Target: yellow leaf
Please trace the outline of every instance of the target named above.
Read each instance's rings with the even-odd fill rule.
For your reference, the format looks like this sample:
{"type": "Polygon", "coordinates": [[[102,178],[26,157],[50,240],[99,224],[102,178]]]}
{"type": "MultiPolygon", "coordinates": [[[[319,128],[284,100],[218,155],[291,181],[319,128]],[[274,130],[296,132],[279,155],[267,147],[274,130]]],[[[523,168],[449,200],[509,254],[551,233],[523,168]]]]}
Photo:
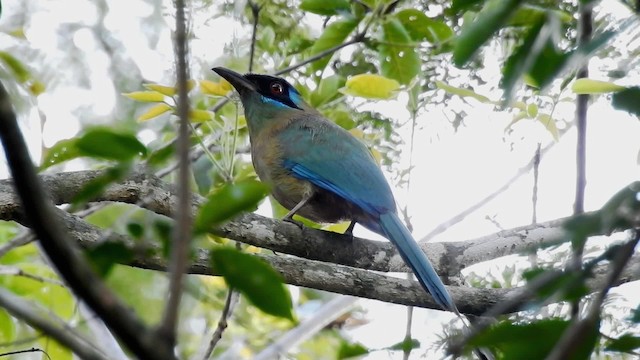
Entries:
{"type": "Polygon", "coordinates": [[[8,34],[14,37],[21,39],[26,39],[26,37],[24,32],[24,28],[17,28],[19,29],[15,29],[8,32],[8,34]]]}
{"type": "Polygon", "coordinates": [[[199,122],[203,122],[208,121],[213,119],[213,115],[211,112],[204,110],[191,110],[189,113],[190,121],[198,123],[199,122]]]}
{"type": "Polygon", "coordinates": [[[328,231],[339,233],[343,234],[347,229],[350,223],[351,222],[338,222],[340,223],[336,223],[323,226],[322,229],[328,231]]]}
{"type": "Polygon", "coordinates": [[[157,84],[143,84],[143,86],[150,90],[152,90],[160,93],[167,96],[174,96],[176,93],[176,88],[168,86],[157,84]]]}
{"type": "Polygon", "coordinates": [[[353,136],[359,139],[364,139],[364,132],[361,130],[357,128],[353,128],[349,130],[348,130],[353,136]]]}
{"type": "Polygon", "coordinates": [[[223,89],[229,91],[233,89],[232,85],[225,79],[221,79],[220,84],[222,88],[223,89]]]}
{"type": "Polygon", "coordinates": [[[611,82],[601,81],[585,78],[575,80],[572,86],[572,91],[577,94],[599,94],[613,92],[617,92],[625,89],[625,87],[616,84],[611,82]]]}
{"type": "Polygon", "coordinates": [[[160,102],[164,101],[165,96],[163,94],[156,91],[135,91],[137,92],[126,93],[122,94],[134,100],[142,102],[160,102]]]}
{"type": "Polygon", "coordinates": [[[30,91],[32,95],[37,96],[41,94],[46,90],[45,86],[42,82],[38,81],[34,81],[30,84],[29,88],[29,92],[30,91]]]}
{"type": "Polygon", "coordinates": [[[187,80],[186,84],[187,86],[187,90],[190,91],[195,87],[195,80],[187,80]]]}
{"type": "Polygon", "coordinates": [[[344,87],[338,90],[341,92],[348,95],[357,96],[372,99],[390,99],[396,96],[397,91],[400,87],[398,81],[374,74],[361,74],[350,77],[346,82],[344,87]]]}
{"type": "Polygon", "coordinates": [[[559,141],[559,133],[554,119],[552,119],[550,115],[546,114],[539,114],[537,118],[537,121],[544,125],[546,129],[550,132],[555,141],[559,141]]]}
{"type": "Polygon", "coordinates": [[[382,155],[379,151],[374,148],[370,148],[370,151],[372,155],[376,161],[379,166],[381,164],[383,159],[382,155]]]}
{"type": "Polygon", "coordinates": [[[452,86],[440,81],[436,81],[436,85],[438,88],[450,93],[463,97],[471,97],[483,103],[491,103],[491,100],[485,96],[477,93],[470,89],[460,88],[452,86]]]}
{"type": "Polygon", "coordinates": [[[239,116],[237,120],[237,127],[239,130],[245,128],[247,125],[246,117],[243,115],[241,116],[239,116]]]}
{"type": "Polygon", "coordinates": [[[172,107],[164,103],[160,103],[160,104],[155,105],[152,107],[147,111],[138,117],[138,121],[142,122],[156,117],[172,109],[172,107]]]}
{"type": "Polygon", "coordinates": [[[209,95],[219,96],[223,96],[227,94],[230,90],[225,84],[223,87],[223,84],[207,80],[200,80],[200,86],[202,93],[209,95]]]}
{"type": "Polygon", "coordinates": [[[536,104],[530,103],[532,104],[528,104],[526,110],[528,116],[534,118],[532,117],[536,117],[538,113],[538,107],[536,104]]]}

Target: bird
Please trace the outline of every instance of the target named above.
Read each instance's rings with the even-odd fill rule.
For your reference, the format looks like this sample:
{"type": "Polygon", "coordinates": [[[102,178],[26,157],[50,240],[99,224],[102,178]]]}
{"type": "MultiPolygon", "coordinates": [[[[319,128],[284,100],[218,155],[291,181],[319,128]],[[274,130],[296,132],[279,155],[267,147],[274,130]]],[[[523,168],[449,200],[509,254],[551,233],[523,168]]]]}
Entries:
{"type": "Polygon", "coordinates": [[[395,201],[390,187],[375,159],[365,144],[341,127],[324,117],[320,112],[304,101],[299,91],[284,79],[270,75],[249,73],[243,75],[223,67],[213,67],[213,71],[230,83],[237,92],[243,106],[248,128],[252,162],[259,179],[271,187],[272,196],[289,211],[282,220],[302,224],[292,218],[296,214],[320,223],[334,223],[342,221],[351,221],[346,233],[350,234],[356,223],[387,238],[394,244],[405,263],[410,267],[422,286],[444,310],[460,314],[451,296],[428,259],[398,215],[395,201]]]}

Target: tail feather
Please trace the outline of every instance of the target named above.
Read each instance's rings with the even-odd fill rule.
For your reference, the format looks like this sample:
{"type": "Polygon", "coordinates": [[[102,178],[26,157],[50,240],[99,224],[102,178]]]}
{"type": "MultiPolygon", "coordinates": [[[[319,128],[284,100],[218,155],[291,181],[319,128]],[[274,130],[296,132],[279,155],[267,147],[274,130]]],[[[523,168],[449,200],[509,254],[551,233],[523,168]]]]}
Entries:
{"type": "Polygon", "coordinates": [[[417,244],[408,230],[395,213],[389,212],[380,216],[380,226],[383,232],[390,241],[395,245],[404,261],[412,270],[421,284],[442,308],[457,313],[459,313],[450,295],[428,259],[417,244]]]}

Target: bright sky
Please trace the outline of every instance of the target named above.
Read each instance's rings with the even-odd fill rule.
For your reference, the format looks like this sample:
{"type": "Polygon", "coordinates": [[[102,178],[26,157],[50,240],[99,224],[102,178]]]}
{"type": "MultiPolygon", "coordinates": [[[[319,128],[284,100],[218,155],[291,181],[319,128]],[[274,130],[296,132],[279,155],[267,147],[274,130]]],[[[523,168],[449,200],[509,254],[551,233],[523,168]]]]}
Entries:
{"type": "MultiPolygon", "coordinates": [[[[432,228],[475,203],[503,184],[521,167],[528,163],[538,142],[545,144],[552,139],[540,124],[525,120],[515,125],[513,133],[506,135],[505,130],[513,115],[491,112],[487,106],[470,100],[473,107],[456,133],[441,108],[430,109],[420,116],[415,136],[414,169],[411,176],[412,188],[395,190],[400,207],[408,206],[417,240],[427,234],[432,228]]],[[[597,209],[624,185],[638,179],[638,161],[640,121],[626,113],[613,110],[605,97],[601,97],[589,108],[588,131],[588,183],[585,206],[589,210],[597,209]]],[[[59,66],[57,74],[47,74],[53,86],[37,100],[41,111],[45,116],[43,145],[50,146],[61,139],[73,137],[81,126],[73,111],[80,105],[86,105],[98,116],[108,115],[115,103],[115,95],[109,77],[108,60],[90,30],[79,27],[70,41],[83,50],[91,69],[88,86],[84,88],[72,87],[63,82],[65,66],[59,66]]],[[[139,20],[150,16],[154,9],[142,1],[110,1],[110,10],[106,23],[108,30],[124,43],[149,82],[172,83],[173,57],[169,31],[158,34],[159,42],[157,49],[150,49],[139,20]]],[[[575,131],[570,130],[541,162],[538,200],[538,220],[543,221],[571,215],[573,202],[575,165],[575,131]]],[[[504,229],[530,223],[532,176],[528,174],[512,185],[509,190],[461,223],[440,236],[435,241],[454,241],[467,239],[498,231],[496,223],[504,229]]],[[[81,22],[87,25],[94,25],[98,15],[91,2],[80,0],[38,2],[26,34],[31,46],[54,64],[64,58],[59,47],[58,30],[67,24],[81,22]]],[[[406,312],[404,307],[374,301],[362,300],[358,304],[365,309],[370,323],[347,332],[356,340],[371,348],[381,348],[401,341],[404,335],[406,312]]],[[[197,11],[193,22],[197,37],[190,43],[193,57],[211,59],[205,66],[223,65],[225,44],[231,43],[235,37],[246,37],[250,29],[241,27],[233,19],[217,18],[205,22],[212,14],[197,11]]],[[[414,313],[414,336],[427,348],[437,341],[442,322],[452,318],[444,312],[418,309],[414,313]]],[[[405,95],[401,94],[397,100],[367,104],[362,109],[374,109],[395,118],[406,119],[405,95]]],[[[40,152],[39,116],[33,111],[31,117],[22,119],[32,147],[32,154],[37,158],[40,152]]],[[[606,79],[606,71],[613,65],[593,60],[590,69],[593,78],[606,79]]],[[[555,119],[573,120],[573,104],[558,106],[555,119]]],[[[500,68],[496,59],[495,66],[488,61],[484,76],[498,81],[500,68]]],[[[400,354],[377,352],[366,359],[402,358],[400,354]]],[[[407,125],[401,131],[406,141],[403,155],[408,154],[410,129],[407,125]]],[[[620,6],[617,1],[606,1],[607,10],[614,11],[620,6]]],[[[191,72],[197,77],[207,73],[197,65],[191,72]]],[[[4,2],[4,11],[9,14],[17,4],[4,2]]],[[[357,228],[356,235],[371,236],[361,228],[357,228]]],[[[144,136],[146,143],[155,136],[147,131],[144,136]]],[[[462,101],[455,97],[447,106],[454,106],[462,101]]],[[[640,290],[637,285],[628,285],[623,288],[640,290]]],[[[639,79],[624,79],[629,83],[637,84],[639,79]]],[[[172,8],[164,8],[163,14],[171,14],[172,8]]],[[[638,300],[630,301],[629,306],[637,306],[638,300]]],[[[496,95],[484,93],[491,98],[497,99],[496,95]]],[[[7,30],[0,19],[0,28],[7,30]]],[[[166,17],[171,27],[172,19],[166,17]]],[[[248,46],[242,41],[238,46],[248,46]]],[[[268,215],[268,209],[261,209],[268,215]]]]}

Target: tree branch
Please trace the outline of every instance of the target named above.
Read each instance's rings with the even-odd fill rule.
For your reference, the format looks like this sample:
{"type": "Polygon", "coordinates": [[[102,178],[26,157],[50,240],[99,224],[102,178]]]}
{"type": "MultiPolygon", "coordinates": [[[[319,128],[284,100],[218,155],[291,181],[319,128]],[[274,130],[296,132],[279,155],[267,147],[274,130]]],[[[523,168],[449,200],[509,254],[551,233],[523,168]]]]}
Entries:
{"type": "MultiPolygon", "coordinates": [[[[7,93],[4,87],[0,82],[0,135],[10,169],[13,176],[13,182],[19,195],[24,211],[28,216],[28,226],[32,228],[38,237],[42,247],[61,275],[77,296],[84,300],[106,323],[131,351],[141,358],[174,359],[173,353],[157,340],[153,332],[148,329],[141,320],[122,303],[91,269],[84,258],[78,254],[74,244],[68,241],[68,237],[56,215],[59,211],[48,201],[49,197],[36,175],[36,171],[21,133],[7,93]]],[[[19,205],[14,192],[15,206],[19,205]]]]}
{"type": "Polygon", "coordinates": [[[61,344],[65,346],[82,359],[93,360],[109,360],[109,357],[102,353],[96,348],[89,345],[89,342],[84,339],[80,339],[77,334],[71,332],[67,329],[55,324],[47,319],[44,315],[40,315],[41,311],[22,298],[0,287],[0,307],[4,308],[9,313],[16,318],[21,320],[28,324],[32,327],[43,332],[61,344]]]}
{"type": "Polygon", "coordinates": [[[187,26],[185,13],[186,7],[184,0],[174,0],[176,11],[176,28],[174,36],[174,49],[177,74],[178,99],[177,104],[177,112],[179,119],[178,139],[177,144],[178,170],[177,184],[178,196],[177,210],[174,215],[176,220],[176,224],[172,238],[171,255],[171,268],[169,276],[169,292],[168,297],[159,331],[160,335],[166,339],[167,345],[171,349],[175,346],[177,324],[183,284],[183,275],[188,262],[189,245],[191,240],[191,231],[192,219],[190,209],[190,183],[191,177],[189,153],[190,143],[190,123],[189,114],[190,106],[188,94],[189,90],[187,82],[189,78],[188,59],[187,60],[188,48],[187,26]]]}
{"type": "MultiPolygon", "coordinates": [[[[215,234],[251,245],[301,257],[383,272],[409,272],[393,246],[387,242],[353,238],[336,233],[308,228],[301,229],[294,225],[247,212],[214,230],[215,234]]],[[[466,267],[503,256],[529,252],[539,248],[570,241],[561,224],[569,218],[563,218],[552,221],[519,227],[474,239],[455,242],[420,244],[440,275],[456,276],[466,267]]],[[[147,209],[161,215],[171,216],[177,205],[175,187],[165,183],[156,177],[142,172],[133,172],[119,183],[111,184],[95,201],[111,201],[135,204],[139,203],[147,209]]],[[[89,182],[101,175],[102,171],[80,171],[41,176],[43,183],[49,190],[52,201],[59,205],[67,203],[89,182]]],[[[25,222],[19,210],[18,200],[8,180],[0,180],[0,219],[25,222]]],[[[203,200],[202,196],[191,194],[192,211],[196,211],[203,200]]]]}
{"type": "MultiPolygon", "coordinates": [[[[383,275],[370,271],[289,256],[257,255],[275,268],[289,284],[394,303],[438,309],[437,305],[421,288],[417,282],[383,275]]],[[[162,256],[158,244],[146,244],[134,246],[135,242],[122,235],[105,231],[87,223],[83,220],[62,210],[57,209],[58,218],[68,231],[69,238],[83,247],[90,247],[105,241],[113,241],[125,244],[131,248],[136,259],[128,265],[154,270],[167,271],[167,261],[162,256]]],[[[469,314],[483,314],[488,309],[499,303],[506,303],[526,289],[481,289],[465,287],[450,286],[449,290],[462,312],[469,314]]],[[[187,271],[194,274],[215,275],[210,266],[210,257],[207,251],[199,250],[187,271]]],[[[271,230],[267,224],[272,224],[273,228],[289,227],[278,221],[262,218],[252,214],[246,214],[240,220],[250,216],[256,223],[244,223],[245,228],[258,227],[257,231],[268,237],[271,230]]],[[[617,284],[637,280],[640,276],[640,259],[634,258],[631,265],[619,280],[617,284]]],[[[133,195],[136,191],[129,179],[122,184],[115,184],[106,190],[107,194],[128,193],[129,199],[136,199],[133,195]]],[[[171,198],[170,192],[164,192],[152,185],[153,180],[143,180],[155,195],[150,203],[161,203],[171,198]]],[[[503,308],[503,312],[516,312],[527,298],[520,301],[511,302],[509,307],[503,308]]],[[[0,202],[0,215],[6,216],[4,200],[0,202]]],[[[603,275],[600,271],[593,281],[596,287],[603,275]]],[[[332,237],[331,233],[313,230],[319,237],[323,234],[332,237]]],[[[353,248],[348,252],[353,255],[358,254],[359,248],[353,248]]],[[[81,172],[72,174],[85,176],[94,172],[81,172]]],[[[3,182],[0,182],[0,194],[3,194],[3,182]]],[[[602,271],[606,271],[606,266],[601,266],[602,271]]],[[[375,242],[361,239],[362,242],[375,242]]]]}

